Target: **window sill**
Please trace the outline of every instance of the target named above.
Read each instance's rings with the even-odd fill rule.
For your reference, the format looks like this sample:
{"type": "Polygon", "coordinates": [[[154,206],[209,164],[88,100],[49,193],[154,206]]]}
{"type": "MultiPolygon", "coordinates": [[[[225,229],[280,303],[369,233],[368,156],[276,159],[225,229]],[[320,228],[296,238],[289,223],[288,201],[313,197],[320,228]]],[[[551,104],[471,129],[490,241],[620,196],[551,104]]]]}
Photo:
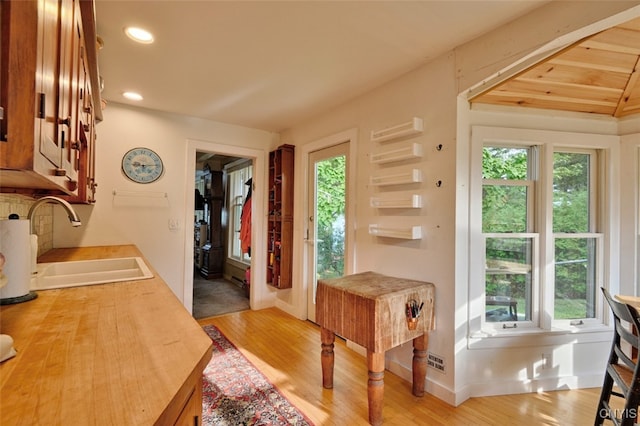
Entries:
{"type": "Polygon", "coordinates": [[[564,328],[555,327],[549,330],[544,330],[537,328],[531,328],[500,330],[485,330],[472,333],[468,339],[468,349],[485,349],[526,347],[535,346],[550,346],[571,343],[581,343],[610,342],[611,338],[612,328],[601,324],[596,326],[582,327],[575,326],[564,328]]]}
{"type": "Polygon", "coordinates": [[[236,267],[246,269],[246,268],[251,266],[251,264],[250,262],[246,262],[240,261],[239,260],[228,257],[227,260],[228,263],[236,267]]]}

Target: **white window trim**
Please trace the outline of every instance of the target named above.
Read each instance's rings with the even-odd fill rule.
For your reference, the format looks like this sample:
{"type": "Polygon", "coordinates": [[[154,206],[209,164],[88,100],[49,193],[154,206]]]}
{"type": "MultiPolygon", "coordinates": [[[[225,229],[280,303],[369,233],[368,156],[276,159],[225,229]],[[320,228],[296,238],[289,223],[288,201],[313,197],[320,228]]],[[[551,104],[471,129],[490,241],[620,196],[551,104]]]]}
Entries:
{"type": "MultiPolygon", "coordinates": [[[[521,336],[532,334],[546,335],[597,332],[607,328],[603,323],[602,295],[597,291],[596,314],[598,320],[577,327],[546,319],[543,314],[538,328],[498,330],[484,327],[484,298],[483,277],[485,265],[483,256],[476,256],[484,251],[484,241],[482,231],[482,150],[485,145],[540,146],[541,162],[552,166],[554,147],[561,147],[566,149],[581,148],[601,150],[604,154],[601,162],[599,190],[604,191],[599,211],[602,237],[602,284],[607,288],[618,288],[617,279],[619,268],[618,230],[619,224],[619,178],[618,172],[620,136],[585,133],[483,126],[472,126],[470,150],[469,199],[469,309],[469,346],[486,347],[496,347],[494,343],[480,341],[493,337],[514,337],[507,345],[521,345],[521,336]]],[[[540,176],[540,188],[536,193],[539,203],[543,204],[544,217],[539,218],[541,229],[547,230],[539,236],[542,249],[540,255],[542,262],[553,261],[553,234],[550,227],[551,219],[550,209],[544,207],[552,204],[551,182],[546,182],[546,176],[540,176]]],[[[553,279],[553,270],[548,269],[539,277],[542,288],[549,279],[553,279]]],[[[548,310],[548,298],[553,296],[542,292],[543,302],[548,310]]],[[[498,347],[505,346],[505,340],[501,340],[498,347]]]]}
{"type": "MultiPolygon", "coordinates": [[[[237,171],[253,166],[252,160],[248,159],[241,159],[225,165],[224,169],[227,176],[227,183],[229,187],[227,191],[228,197],[227,203],[228,207],[227,241],[227,261],[240,267],[246,267],[251,265],[251,259],[244,259],[244,254],[237,258],[233,251],[235,240],[239,235],[239,234],[234,225],[234,205],[235,207],[234,195],[231,190],[231,174],[237,171]]],[[[242,209],[243,203],[240,204],[240,209],[242,209]]]]}

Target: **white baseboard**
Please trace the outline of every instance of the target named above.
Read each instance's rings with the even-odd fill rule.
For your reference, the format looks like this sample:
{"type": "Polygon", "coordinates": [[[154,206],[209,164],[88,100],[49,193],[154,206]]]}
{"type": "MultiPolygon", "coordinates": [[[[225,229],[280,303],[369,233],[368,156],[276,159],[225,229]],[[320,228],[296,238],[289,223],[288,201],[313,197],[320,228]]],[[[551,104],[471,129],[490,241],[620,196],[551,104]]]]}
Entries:
{"type": "MultiPolygon", "coordinates": [[[[578,376],[568,376],[521,381],[515,380],[499,381],[493,380],[489,382],[477,383],[466,386],[456,392],[438,382],[438,375],[443,374],[438,371],[428,368],[424,391],[453,406],[458,406],[470,398],[479,397],[551,391],[602,387],[603,373],[599,371],[578,376]]],[[[395,362],[386,361],[386,369],[409,382],[413,381],[411,368],[395,362]]]]}

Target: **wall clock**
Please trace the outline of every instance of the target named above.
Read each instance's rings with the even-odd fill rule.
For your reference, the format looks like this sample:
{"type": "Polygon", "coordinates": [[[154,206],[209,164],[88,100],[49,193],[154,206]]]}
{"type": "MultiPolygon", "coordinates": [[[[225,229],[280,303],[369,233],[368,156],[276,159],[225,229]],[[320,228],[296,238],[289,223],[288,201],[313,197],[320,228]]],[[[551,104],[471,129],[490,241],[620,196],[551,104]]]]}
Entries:
{"type": "Polygon", "coordinates": [[[122,157],[122,170],[126,177],[137,183],[150,183],[159,179],[163,175],[164,168],[162,160],[158,154],[151,149],[138,147],[130,150],[122,157]]]}

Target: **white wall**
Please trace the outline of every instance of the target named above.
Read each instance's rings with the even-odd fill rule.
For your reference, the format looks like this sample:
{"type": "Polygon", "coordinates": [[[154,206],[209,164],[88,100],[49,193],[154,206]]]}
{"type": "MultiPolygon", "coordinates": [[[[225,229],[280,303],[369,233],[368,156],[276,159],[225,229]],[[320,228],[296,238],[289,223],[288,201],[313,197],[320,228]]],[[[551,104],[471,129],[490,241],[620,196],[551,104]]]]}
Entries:
{"type": "MultiPolygon", "coordinates": [[[[374,271],[388,275],[431,282],[436,285],[436,330],[430,334],[430,350],[443,357],[449,362],[453,360],[453,326],[454,243],[455,147],[456,113],[455,63],[453,54],[449,54],[397,80],[309,122],[282,133],[283,142],[302,145],[350,128],[358,128],[358,152],[356,160],[357,191],[355,195],[356,227],[355,252],[357,272],[374,271]],[[425,132],[409,141],[422,143],[424,155],[420,161],[405,161],[399,165],[422,169],[423,182],[411,188],[423,195],[423,208],[416,211],[388,212],[371,208],[368,199],[379,191],[368,184],[370,175],[383,169],[379,166],[372,165],[369,160],[370,153],[392,148],[394,142],[372,143],[369,136],[372,131],[408,121],[415,116],[424,119],[425,132]],[[382,223],[393,226],[420,225],[424,235],[421,240],[401,240],[373,237],[367,232],[370,223],[382,223]],[[440,152],[435,148],[441,143],[443,147],[440,152]],[[435,186],[438,180],[442,181],[442,187],[435,186]]],[[[410,380],[412,348],[410,344],[387,352],[387,367],[410,380]]],[[[449,389],[454,372],[450,370],[443,374],[430,371],[430,384],[439,383],[438,388],[449,389]]],[[[296,181],[295,200],[304,199],[306,182],[296,181]]],[[[302,282],[301,270],[297,272],[294,282],[302,282]]]]}
{"type": "MultiPolygon", "coordinates": [[[[639,2],[562,2],[550,4],[519,20],[457,49],[402,77],[321,116],[295,126],[282,134],[283,142],[303,145],[350,128],[358,128],[356,223],[356,272],[371,270],[390,275],[433,282],[436,286],[436,330],[430,334],[429,350],[445,359],[445,373],[428,369],[427,390],[455,406],[474,395],[532,391],[538,388],[553,389],[593,385],[593,372],[602,370],[591,362],[589,355],[601,356],[608,349],[599,340],[574,346],[563,341],[545,340],[542,348],[496,348],[470,351],[468,337],[468,275],[465,260],[456,263],[457,246],[466,247],[466,210],[468,158],[456,151],[461,144],[469,144],[470,118],[464,110],[459,115],[458,94],[501,71],[504,67],[524,59],[544,46],[556,47],[588,32],[624,21],[638,14],[637,8],[631,15],[611,17],[639,2]],[[369,175],[377,169],[368,162],[370,153],[379,148],[369,140],[370,131],[406,121],[412,117],[424,118],[425,132],[411,141],[421,141],[426,155],[416,164],[424,173],[424,182],[418,186],[426,204],[420,211],[389,218],[369,206],[369,198],[375,190],[368,186],[369,175]],[[367,234],[367,224],[379,221],[421,225],[424,235],[421,240],[411,241],[378,239],[367,234]],[[553,357],[553,368],[539,370],[539,349],[543,349],[553,357]],[[434,149],[439,144],[443,145],[442,152],[434,149]],[[443,182],[439,189],[434,184],[438,180],[443,182]],[[592,25],[591,29],[581,30],[585,25],[592,25]],[[586,374],[588,379],[586,383],[581,378],[586,374]]],[[[410,344],[387,353],[387,368],[410,380],[411,352],[410,344]]],[[[305,182],[296,181],[296,199],[304,198],[305,182]]],[[[548,120],[528,119],[535,126],[545,125],[548,120]]],[[[568,125],[560,120],[558,126],[568,125]]]]}
{"type": "Polygon", "coordinates": [[[74,232],[69,232],[68,219],[61,213],[55,212],[53,247],[67,247],[124,244],[135,244],[181,300],[191,309],[190,302],[184,299],[184,274],[192,269],[192,265],[185,265],[185,253],[192,252],[192,246],[186,246],[185,234],[193,237],[193,216],[187,217],[188,205],[187,200],[193,200],[194,169],[188,169],[187,151],[188,140],[198,141],[198,149],[205,150],[208,143],[213,147],[228,146],[228,150],[249,148],[266,153],[277,145],[278,135],[269,132],[187,117],[155,112],[114,103],[110,103],[104,113],[104,121],[97,125],[96,159],[97,202],[93,206],[76,205],[76,209],[84,224],[74,232]],[[128,150],[139,146],[151,148],[161,156],[165,165],[164,175],[156,182],[149,184],[136,184],[128,180],[121,171],[121,158],[128,150]],[[113,197],[112,190],[131,192],[134,197],[113,197]],[[169,230],[169,220],[177,220],[178,230],[169,230]],[[166,193],[166,198],[153,198],[166,193]]]}

